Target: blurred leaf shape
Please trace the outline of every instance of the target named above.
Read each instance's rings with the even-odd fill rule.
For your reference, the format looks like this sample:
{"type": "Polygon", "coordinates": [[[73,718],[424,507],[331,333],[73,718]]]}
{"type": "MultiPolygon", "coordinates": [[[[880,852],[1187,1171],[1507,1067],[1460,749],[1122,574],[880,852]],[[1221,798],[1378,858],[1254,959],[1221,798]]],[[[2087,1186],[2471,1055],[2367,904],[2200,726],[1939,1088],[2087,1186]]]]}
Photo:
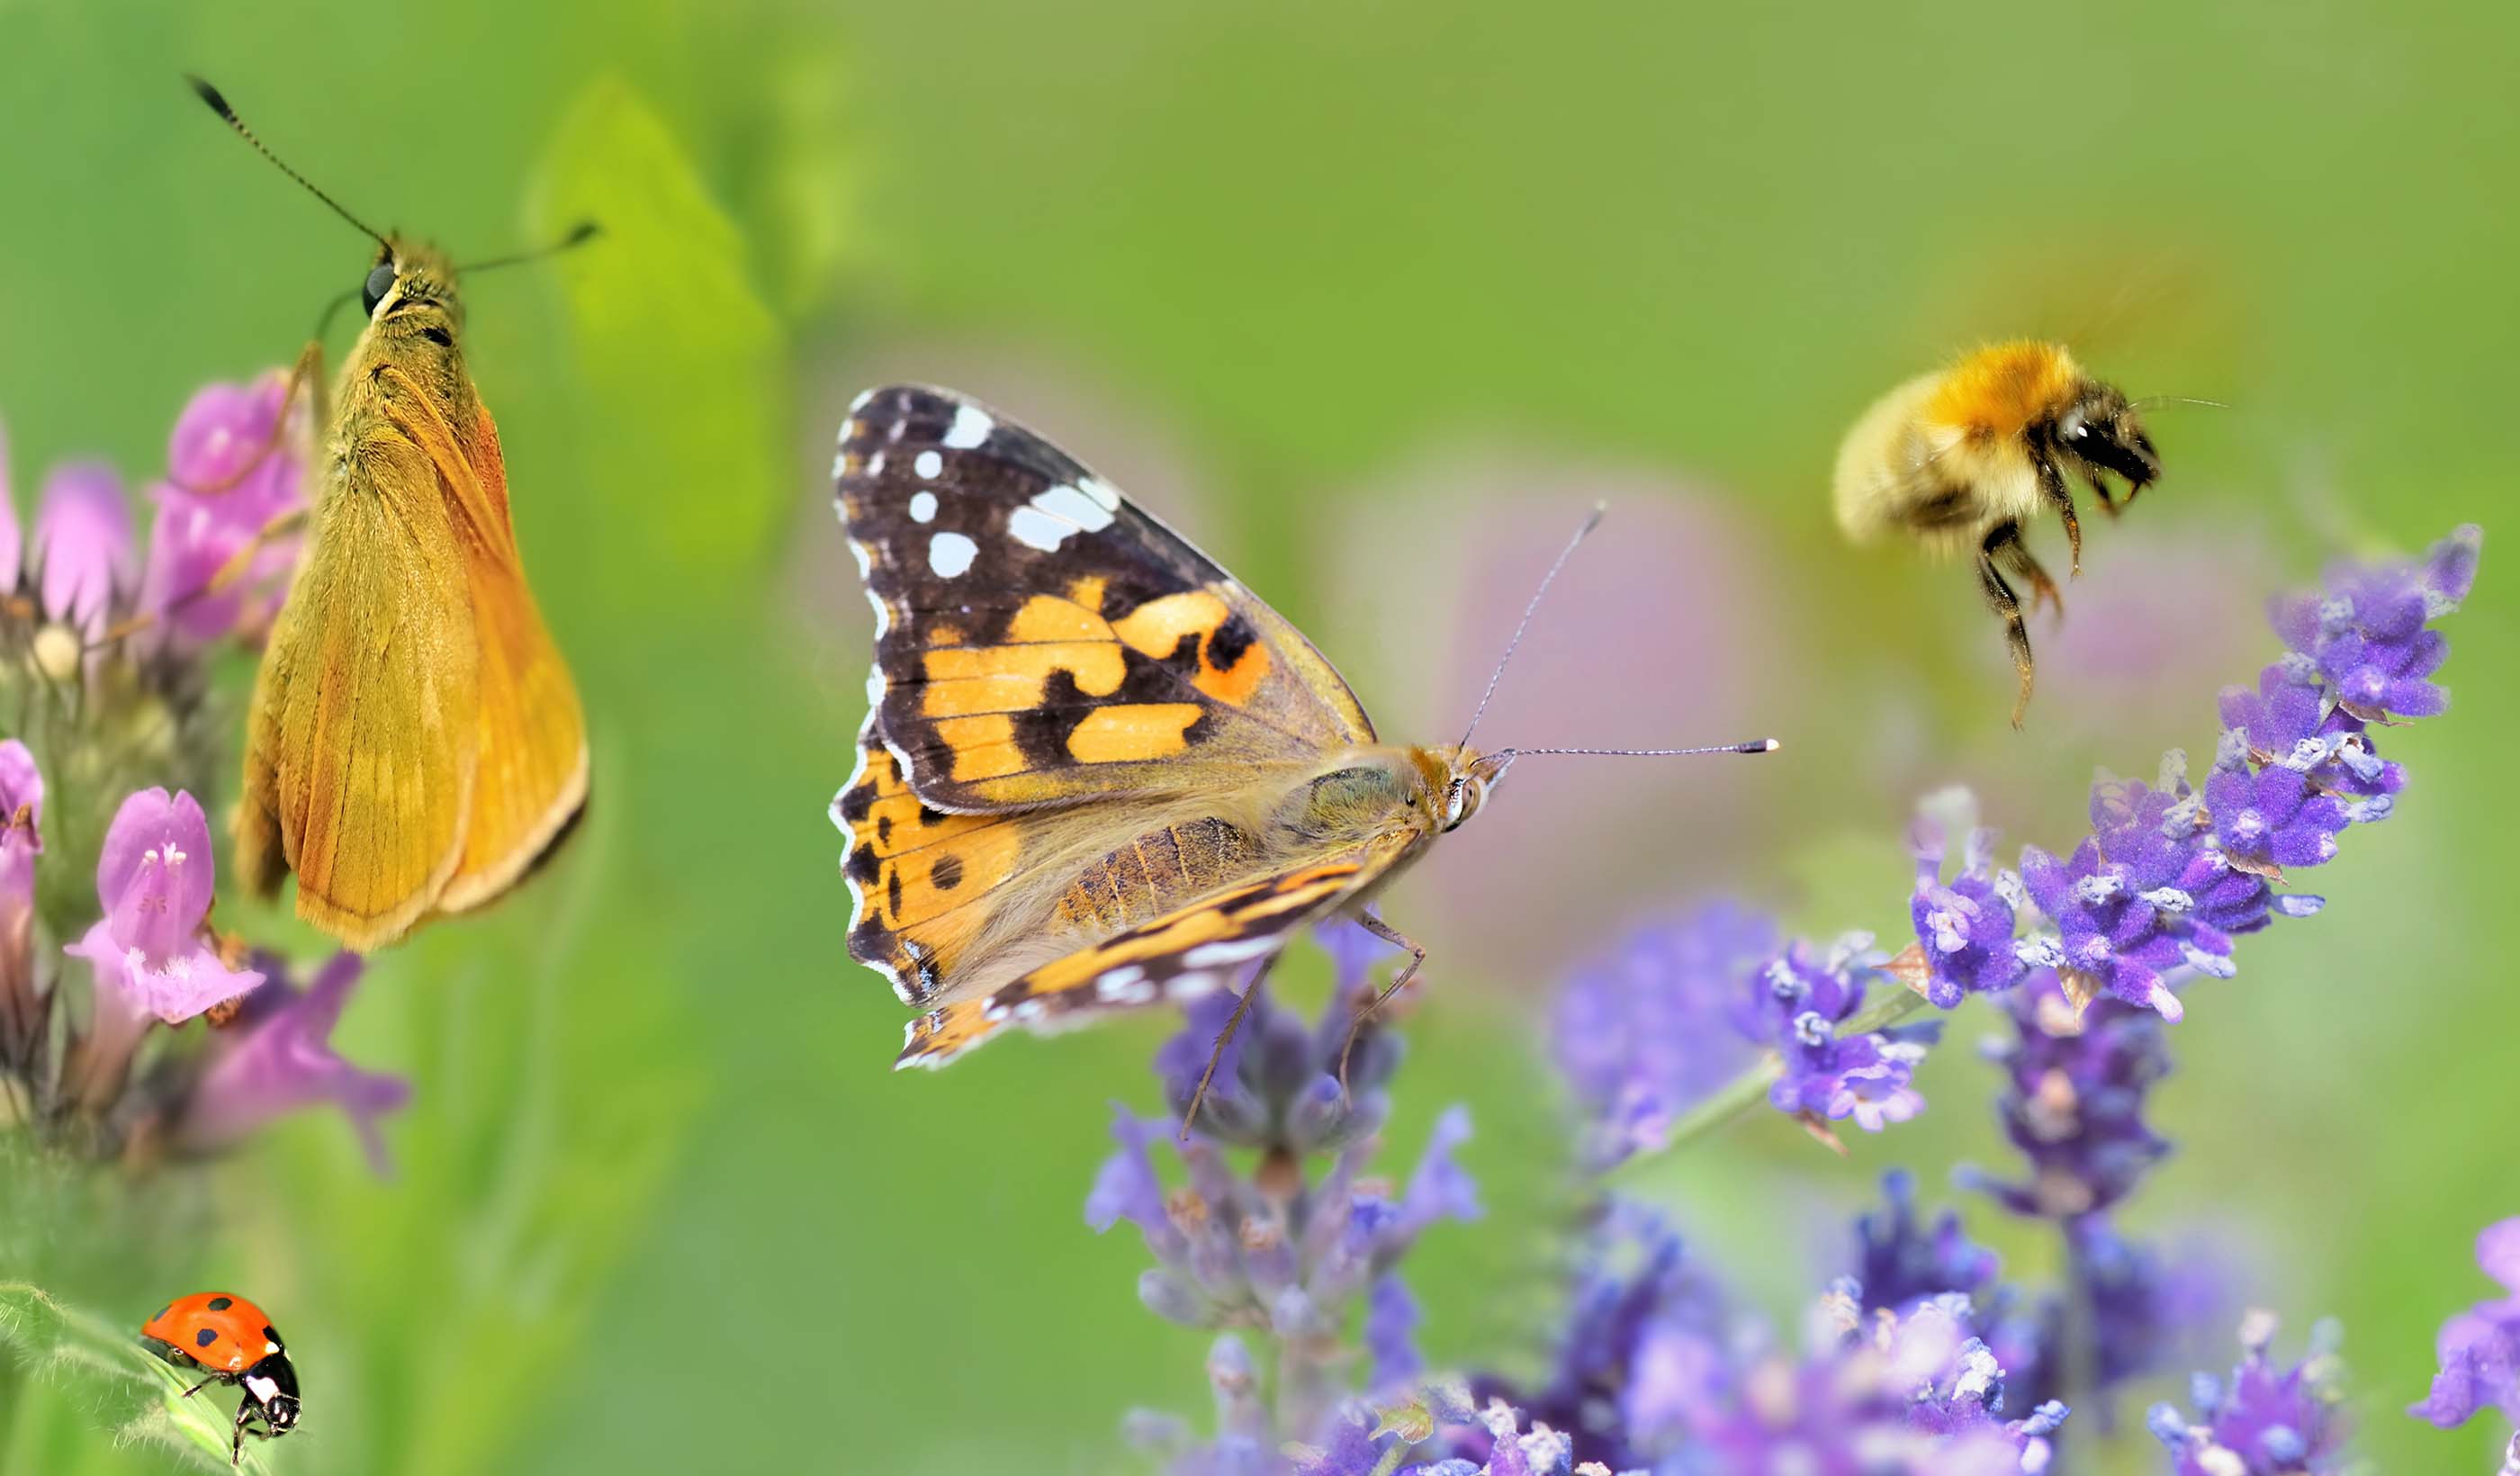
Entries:
{"type": "Polygon", "coordinates": [[[755,570],[787,508],[784,345],[774,319],[749,281],[744,242],[657,113],[627,83],[609,77],[591,84],[566,112],[535,174],[527,204],[529,233],[557,241],[581,221],[599,222],[603,236],[558,260],[570,344],[583,384],[589,450],[573,485],[556,489],[588,532],[577,548],[600,597],[618,612],[652,607],[662,596],[698,601],[726,592],[755,570]]]}
{"type": "MultiPolygon", "coordinates": [[[[199,1377],[151,1356],[137,1341],[136,1323],[126,1328],[107,1317],[65,1305],[40,1288],[21,1281],[0,1284],[0,1469],[39,1470],[57,1476],[82,1470],[129,1470],[130,1462],[114,1454],[120,1447],[143,1447],[173,1457],[174,1468],[229,1471],[234,1402],[209,1398],[218,1384],[188,1400],[183,1393],[199,1377]],[[68,1427],[83,1424],[95,1437],[82,1443],[68,1427]]],[[[255,1443],[248,1440],[241,1467],[253,1473],[270,1470],[255,1443]]]]}
{"type": "Polygon", "coordinates": [[[333,1376],[366,1397],[356,1470],[430,1473],[488,1469],[515,1445],[577,1352],[587,1318],[643,1227],[673,1166],[702,1082],[666,942],[673,924],[620,844],[636,806],[622,801],[635,783],[622,752],[598,753],[599,794],[575,842],[532,887],[491,914],[391,955],[397,978],[370,998],[400,1000],[405,1012],[402,1051],[421,1094],[394,1135],[402,1179],[382,1185],[342,1169],[334,1141],[297,1162],[281,1203],[305,1267],[303,1293],[353,1346],[319,1354],[365,1364],[333,1376]]]}

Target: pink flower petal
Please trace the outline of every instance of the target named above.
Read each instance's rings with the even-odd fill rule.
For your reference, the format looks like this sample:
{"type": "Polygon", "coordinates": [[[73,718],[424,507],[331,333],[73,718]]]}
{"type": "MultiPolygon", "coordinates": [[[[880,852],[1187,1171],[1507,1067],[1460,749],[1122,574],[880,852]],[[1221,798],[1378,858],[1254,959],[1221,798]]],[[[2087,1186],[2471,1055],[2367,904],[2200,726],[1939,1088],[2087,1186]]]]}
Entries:
{"type": "Polygon", "coordinates": [[[47,479],[34,528],[33,560],[41,571],[41,604],[48,614],[92,632],[100,626],[116,588],[129,584],[133,534],[131,517],[119,477],[104,464],[79,463],[57,469],[47,479]]]}
{"type": "Polygon", "coordinates": [[[142,952],[151,967],[163,968],[179,955],[198,948],[198,934],[212,900],[215,879],[208,828],[201,808],[189,793],[154,788],[133,793],[124,800],[108,830],[98,867],[97,890],[117,945],[142,952]]]}

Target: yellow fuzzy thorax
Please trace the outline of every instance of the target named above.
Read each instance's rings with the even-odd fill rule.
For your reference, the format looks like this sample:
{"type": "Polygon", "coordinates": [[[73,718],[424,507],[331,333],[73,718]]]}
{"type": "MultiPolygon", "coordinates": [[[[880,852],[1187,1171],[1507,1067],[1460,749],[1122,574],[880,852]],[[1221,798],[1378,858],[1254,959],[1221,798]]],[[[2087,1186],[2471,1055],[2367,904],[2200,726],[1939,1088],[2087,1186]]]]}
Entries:
{"type": "Polygon", "coordinates": [[[1958,361],[1944,377],[1921,412],[1928,422],[1955,426],[1976,441],[2018,436],[2030,423],[2063,413],[2085,377],[2063,345],[2020,339],[1978,349],[1958,361]]]}

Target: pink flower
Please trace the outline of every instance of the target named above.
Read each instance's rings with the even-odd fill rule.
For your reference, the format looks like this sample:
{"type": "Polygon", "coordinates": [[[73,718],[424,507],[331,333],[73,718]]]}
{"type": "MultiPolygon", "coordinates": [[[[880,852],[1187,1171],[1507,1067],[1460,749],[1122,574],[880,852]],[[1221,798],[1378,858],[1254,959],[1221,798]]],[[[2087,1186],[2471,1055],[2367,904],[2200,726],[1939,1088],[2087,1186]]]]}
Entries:
{"type": "Polygon", "coordinates": [[[195,1092],[176,1135],[184,1147],[210,1152],[245,1139],[272,1119],[292,1110],[331,1102],[350,1117],[377,1174],[385,1175],[390,1166],[379,1125],[380,1118],[408,1104],[410,1085],[395,1076],[365,1071],[336,1052],[329,1039],[364,968],[360,956],[342,951],[329,960],[302,993],[291,987],[274,960],[257,959],[271,970],[272,983],[248,1002],[245,1021],[231,1030],[242,1039],[215,1058],[195,1092]]]}
{"type": "Polygon", "coordinates": [[[8,444],[4,425],[0,427],[0,592],[15,588],[21,566],[22,537],[8,472],[8,444]]]}
{"type": "Polygon", "coordinates": [[[133,548],[131,520],[120,480],[111,468],[99,463],[75,463],[57,469],[47,478],[34,529],[32,559],[40,577],[40,597],[44,612],[92,636],[101,629],[116,589],[129,587],[133,548]]]}
{"type": "Polygon", "coordinates": [[[135,1029],[145,1014],[175,1025],[257,987],[264,977],[256,971],[230,969],[202,940],[202,927],[214,890],[210,839],[203,812],[189,793],[153,788],[127,796],[109,828],[98,867],[98,893],[106,916],[65,953],[89,960],[96,973],[96,1017],[101,1032],[111,1016],[135,1029]]]}
{"type": "Polygon", "coordinates": [[[43,780],[26,745],[13,738],[0,742],[0,923],[4,923],[13,911],[29,907],[33,893],[33,859],[41,851],[40,825],[44,795],[43,780]],[[26,824],[16,824],[22,808],[26,824]]]}
{"type": "Polygon", "coordinates": [[[296,538],[278,539],[255,554],[241,580],[214,597],[201,594],[229,561],[248,549],[271,519],[302,507],[303,462],[294,435],[272,439],[286,396],[286,377],[274,372],[246,386],[214,382],[190,400],[169,438],[169,479],[150,489],[158,509],[140,599],[142,608],[158,612],[171,639],[205,646],[243,625],[259,627],[275,613],[286,578],[296,557],[296,538]]]}

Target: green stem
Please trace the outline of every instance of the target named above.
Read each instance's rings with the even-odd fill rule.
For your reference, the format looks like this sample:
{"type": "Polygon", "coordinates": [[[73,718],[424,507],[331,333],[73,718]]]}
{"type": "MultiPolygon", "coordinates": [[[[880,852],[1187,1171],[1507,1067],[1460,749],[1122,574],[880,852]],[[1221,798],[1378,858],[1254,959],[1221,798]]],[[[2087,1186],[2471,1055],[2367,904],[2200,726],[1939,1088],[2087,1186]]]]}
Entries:
{"type": "Polygon", "coordinates": [[[1371,1476],[1393,1476],[1413,1446],[1404,1440],[1396,1443],[1382,1454],[1372,1471],[1371,1476]]]}
{"type": "MultiPolygon", "coordinates": [[[[1770,1051],[1759,1062],[1705,1097],[1674,1125],[1661,1148],[1631,1157],[1627,1166],[1668,1154],[1720,1128],[1766,1099],[1769,1089],[1781,1073],[1781,1058],[1770,1051]]],[[[1912,991],[1900,988],[1841,1024],[1838,1036],[1859,1035],[1892,1027],[1928,1007],[1925,999],[1912,991]]]]}

